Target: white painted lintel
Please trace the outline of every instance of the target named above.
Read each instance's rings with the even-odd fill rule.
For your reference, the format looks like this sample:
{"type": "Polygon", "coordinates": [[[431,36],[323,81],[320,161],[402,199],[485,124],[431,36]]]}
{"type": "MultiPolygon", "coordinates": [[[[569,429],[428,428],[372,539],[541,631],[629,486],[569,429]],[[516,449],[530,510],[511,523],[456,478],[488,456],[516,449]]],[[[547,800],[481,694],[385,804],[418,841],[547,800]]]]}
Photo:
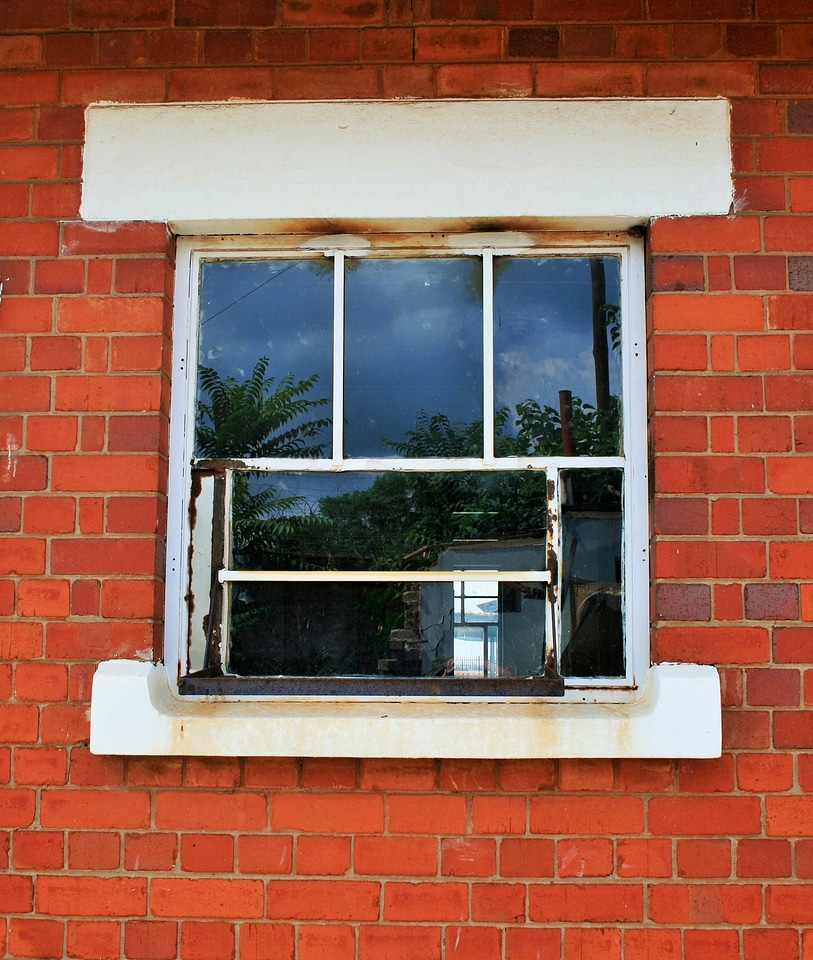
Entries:
{"type": "Polygon", "coordinates": [[[707,758],[721,755],[721,708],[719,678],[714,667],[694,664],[657,664],[650,669],[641,697],[632,703],[489,700],[447,701],[285,699],[234,700],[182,697],[172,692],[165,667],[141,661],[116,660],[101,662],[93,679],[90,750],[95,754],[218,756],[310,756],[418,758],[535,758],[552,757],[707,758]]]}
{"type": "Polygon", "coordinates": [[[155,220],[168,223],[180,234],[289,232],[287,225],[311,223],[315,232],[356,232],[359,224],[379,230],[383,225],[450,224],[469,230],[488,228],[489,222],[531,224],[537,229],[625,229],[658,216],[728,213],[732,200],[729,105],[724,99],[557,99],[245,102],[150,104],[92,104],[87,108],[81,215],[85,221],[155,220]]]}

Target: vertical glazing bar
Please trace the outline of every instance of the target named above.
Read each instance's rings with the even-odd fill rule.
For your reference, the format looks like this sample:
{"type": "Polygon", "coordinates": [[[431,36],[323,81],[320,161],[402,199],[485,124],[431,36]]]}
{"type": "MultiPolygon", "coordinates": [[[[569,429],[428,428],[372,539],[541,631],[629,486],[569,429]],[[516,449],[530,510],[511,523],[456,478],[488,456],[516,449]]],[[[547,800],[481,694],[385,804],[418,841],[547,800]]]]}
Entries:
{"type": "Polygon", "coordinates": [[[344,274],[345,256],[343,252],[337,251],[332,254],[334,262],[333,335],[333,413],[332,436],[332,458],[334,465],[339,463],[344,459],[343,438],[344,358],[344,274]]]}
{"type": "Polygon", "coordinates": [[[483,351],[484,373],[483,379],[484,389],[483,405],[484,443],[484,458],[487,463],[494,460],[494,330],[493,251],[484,250],[482,255],[483,259],[483,351]]]}
{"type": "MultiPolygon", "coordinates": [[[[231,569],[233,564],[233,553],[232,549],[233,541],[233,484],[234,470],[226,470],[224,478],[224,541],[221,562],[223,569],[231,569]]],[[[220,606],[220,638],[219,661],[223,668],[227,670],[230,647],[230,637],[231,583],[223,583],[221,587],[220,606]]]]}
{"type": "Polygon", "coordinates": [[[561,579],[562,575],[561,564],[562,541],[561,532],[561,495],[559,471],[557,467],[549,467],[546,475],[548,523],[546,548],[547,556],[547,567],[551,577],[548,587],[548,601],[546,607],[545,648],[543,662],[554,666],[558,673],[559,667],[559,638],[557,634],[561,629],[561,579]]]}

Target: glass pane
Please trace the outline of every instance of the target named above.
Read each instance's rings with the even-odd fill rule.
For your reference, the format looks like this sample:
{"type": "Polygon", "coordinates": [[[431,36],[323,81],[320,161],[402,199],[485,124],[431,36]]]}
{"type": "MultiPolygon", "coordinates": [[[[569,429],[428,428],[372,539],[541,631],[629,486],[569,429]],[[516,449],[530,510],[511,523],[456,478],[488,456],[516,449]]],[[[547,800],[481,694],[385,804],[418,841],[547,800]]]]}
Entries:
{"type": "Polygon", "coordinates": [[[320,676],[479,677],[521,677],[542,675],[544,662],[546,592],[543,584],[520,582],[504,584],[487,596],[472,596],[467,605],[481,604],[483,622],[456,623],[454,590],[464,587],[467,597],[480,588],[479,582],[403,582],[264,582],[231,584],[229,672],[245,675],[320,676]]]}
{"type": "Polygon", "coordinates": [[[482,455],[482,267],[479,259],[461,258],[426,259],[352,260],[347,262],[345,290],[345,455],[349,457],[446,457],[482,455]]]}
{"type": "Polygon", "coordinates": [[[611,257],[577,258],[495,257],[494,304],[494,355],[496,448],[498,455],[617,455],[620,451],[620,309],[619,260],[611,257]]]}
{"type": "Polygon", "coordinates": [[[546,480],[543,472],[490,472],[270,473],[234,473],[232,489],[232,565],[234,569],[310,570],[420,570],[471,567],[465,552],[487,546],[494,569],[544,570],[544,551],[547,521],[546,480]],[[516,559],[510,551],[527,544],[535,545],[533,558],[516,559]],[[510,563],[497,561],[498,550],[511,557],[510,563]],[[452,551],[456,558],[452,567],[442,559],[452,551]]]}
{"type": "Polygon", "coordinates": [[[404,581],[367,583],[242,582],[232,585],[229,670],[244,674],[522,677],[541,674],[545,647],[546,584],[537,582],[482,580],[410,583],[408,571],[544,571],[547,516],[544,473],[522,471],[499,473],[317,473],[235,474],[233,484],[233,566],[238,569],[404,571],[404,581]],[[473,633],[480,634],[479,659],[470,650],[473,633]]]}
{"type": "Polygon", "coordinates": [[[333,272],[332,261],[324,260],[215,260],[202,263],[200,281],[200,328],[196,436],[196,456],[212,458],[276,456],[295,457],[329,456],[331,431],[333,272]]]}
{"type": "Polygon", "coordinates": [[[562,472],[562,523],[561,662],[561,671],[564,677],[622,677],[625,673],[625,659],[622,592],[622,470],[577,471],[562,472]]]}

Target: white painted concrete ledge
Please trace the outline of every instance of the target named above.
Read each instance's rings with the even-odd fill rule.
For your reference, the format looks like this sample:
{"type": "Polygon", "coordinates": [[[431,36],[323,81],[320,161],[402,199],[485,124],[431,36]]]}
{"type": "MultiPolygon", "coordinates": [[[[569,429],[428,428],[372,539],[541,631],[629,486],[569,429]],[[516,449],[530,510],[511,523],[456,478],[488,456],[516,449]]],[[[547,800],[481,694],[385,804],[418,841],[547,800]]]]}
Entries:
{"type": "Polygon", "coordinates": [[[151,104],[92,104],[87,108],[81,215],[85,221],[165,221],[179,234],[290,232],[286,224],[311,220],[321,223],[452,223],[534,218],[539,229],[623,229],[659,216],[727,214],[733,201],[728,101],[713,99],[556,99],[244,102],[151,104]]]}
{"type": "Polygon", "coordinates": [[[512,701],[341,701],[272,699],[234,700],[183,698],[172,691],[165,667],[141,661],[117,660],[101,662],[93,680],[90,750],[98,755],[281,756],[488,758],[531,758],[554,757],[707,758],[721,755],[721,705],[718,673],[713,667],[693,664],[661,664],[651,667],[640,699],[631,703],[522,702],[512,701]]]}

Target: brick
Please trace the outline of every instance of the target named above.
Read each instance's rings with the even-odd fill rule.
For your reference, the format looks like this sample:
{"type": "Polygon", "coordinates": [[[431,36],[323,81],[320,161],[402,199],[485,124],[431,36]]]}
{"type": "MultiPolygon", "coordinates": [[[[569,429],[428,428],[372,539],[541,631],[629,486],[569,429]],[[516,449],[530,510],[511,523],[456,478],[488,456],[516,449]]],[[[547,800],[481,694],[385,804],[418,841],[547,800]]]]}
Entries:
{"type": "Polygon", "coordinates": [[[366,833],[380,832],[383,828],[383,798],[375,795],[348,795],[337,804],[337,798],[328,794],[312,794],[280,793],[275,795],[271,810],[271,825],[274,830],[299,830],[307,832],[366,833]]]}
{"type": "Polygon", "coordinates": [[[232,960],[235,956],[235,927],[232,923],[216,922],[191,922],[181,923],[181,957],[197,960],[232,960]]]}
{"type": "Polygon", "coordinates": [[[656,218],[651,225],[651,240],[653,253],[667,252],[692,254],[699,250],[710,252],[725,252],[758,253],[761,248],[759,221],[740,217],[702,217],[690,216],[674,218],[656,218]]]}
{"type": "MultiPolygon", "coordinates": [[[[155,796],[155,825],[160,828],[173,828],[185,830],[230,830],[253,831],[265,829],[267,825],[266,800],[263,796],[253,793],[234,794],[205,791],[184,792],[180,791],[162,791],[155,796]]],[[[274,807],[278,803],[275,796],[274,807]]]]}
{"type": "Polygon", "coordinates": [[[542,27],[513,27],[508,29],[508,56],[512,57],[529,59],[554,58],[559,56],[560,32],[557,27],[546,26],[542,27]]]}
{"type": "Polygon", "coordinates": [[[756,885],[718,884],[707,883],[696,885],[661,884],[650,887],[649,916],[656,923],[687,924],[758,923],[761,916],[761,889],[756,885]]]}
{"type": "Polygon", "coordinates": [[[727,458],[718,456],[696,457],[684,456],[680,458],[659,458],[655,464],[655,488],[660,493],[732,493],[737,492],[763,494],[765,487],[763,462],[756,458],[734,457],[727,458]]]}
{"type": "Polygon", "coordinates": [[[548,833],[552,824],[556,824],[556,832],[562,834],[639,834],[643,828],[643,804],[638,797],[606,796],[566,796],[530,797],[530,829],[532,833],[548,833]]]}
{"type": "Polygon", "coordinates": [[[176,834],[150,832],[141,834],[137,833],[131,833],[125,834],[123,842],[124,868],[129,871],[162,871],[171,870],[175,867],[178,850],[178,840],[176,834]]]}
{"type": "Polygon", "coordinates": [[[460,837],[441,839],[441,875],[446,876],[471,876],[482,877],[493,876],[496,872],[496,841],[492,839],[460,837]]]}
{"type": "MultiPolygon", "coordinates": [[[[437,872],[437,840],[432,837],[363,837],[357,837],[354,846],[354,866],[356,874],[367,875],[396,876],[431,876],[437,872]]],[[[472,854],[476,853],[476,846],[472,842],[461,839],[448,840],[450,844],[470,842],[472,854]]],[[[492,843],[491,863],[493,868],[494,856],[492,843]]]]}
{"type": "Polygon", "coordinates": [[[472,885],[471,900],[471,917],[473,921],[489,922],[502,924],[522,922],[526,919],[525,900],[525,885],[521,883],[476,883],[472,885]]]}
{"type": "Polygon", "coordinates": [[[147,907],[146,879],[123,877],[61,876],[40,876],[37,883],[36,896],[36,908],[41,914],[61,916],[145,916],[147,907]]]}
{"type": "MultiPolygon", "coordinates": [[[[0,826],[14,828],[27,827],[32,824],[35,814],[35,795],[33,790],[25,789],[4,788],[0,793],[0,826]]],[[[4,734],[7,729],[9,733],[3,737],[8,743],[21,742],[19,734],[13,725],[14,717],[8,727],[4,727],[4,734]]],[[[11,705],[6,705],[0,712],[0,717],[4,717],[11,705]]],[[[25,707],[26,712],[30,715],[30,708],[25,707]]]]}
{"type": "Polygon", "coordinates": [[[619,877],[670,877],[672,873],[672,853],[670,841],[632,838],[620,838],[616,842],[617,873],[619,877]]]}
{"type": "Polygon", "coordinates": [[[293,960],[294,954],[294,925],[273,923],[256,923],[252,922],[240,924],[239,940],[240,956],[241,960],[265,960],[271,956],[280,960],[293,960]]]}
{"type": "Polygon", "coordinates": [[[653,516],[655,529],[659,534],[686,535],[702,535],[708,531],[709,515],[708,501],[698,499],[657,497],[654,502],[653,516]]]}
{"type": "Polygon", "coordinates": [[[15,693],[18,700],[36,702],[62,700],[67,699],[68,689],[68,680],[67,667],[62,664],[41,663],[21,663],[17,665],[14,678],[15,693]]]}
{"type": "Polygon", "coordinates": [[[678,765],[678,786],[681,792],[690,793],[705,793],[709,792],[730,793],[734,788],[734,766],[732,757],[727,755],[715,759],[693,760],[681,760],[678,765]]]}
{"type": "MultiPolygon", "coordinates": [[[[254,873],[266,875],[275,874],[287,874],[291,872],[293,843],[292,838],[287,836],[241,835],[238,840],[238,868],[241,873],[254,873]]],[[[350,847],[348,838],[335,838],[346,845],[346,870],[350,862],[350,847]]],[[[316,838],[304,837],[299,840],[300,845],[305,840],[312,840],[316,838]]],[[[302,873],[298,861],[298,871],[302,873]]]]}
{"type": "Polygon", "coordinates": [[[182,870],[188,872],[214,873],[219,872],[232,872],[234,865],[234,838],[229,835],[218,835],[186,834],[181,837],[180,860],[182,870]]]}
{"type": "Polygon", "coordinates": [[[792,257],[788,257],[788,283],[789,289],[796,291],[809,291],[813,290],[813,257],[792,257]]]}
{"type": "Polygon", "coordinates": [[[743,960],[773,960],[781,956],[785,960],[799,960],[798,932],[793,929],[745,929],[743,933],[743,960]]]}
{"type": "Polygon", "coordinates": [[[693,626],[689,627],[660,627],[657,632],[657,654],[659,660],[722,664],[763,663],[768,661],[769,649],[768,631],[761,627],[719,626],[693,626]]]}
{"type": "Polygon", "coordinates": [[[153,375],[133,375],[121,374],[117,376],[65,376],[57,378],[56,389],[56,409],[63,411],[124,411],[143,412],[160,410],[162,402],[162,382],[160,377],[153,375]]]}
{"type": "Polygon", "coordinates": [[[538,759],[534,760],[521,760],[497,761],[497,778],[499,786],[506,791],[537,791],[553,787],[555,780],[555,768],[553,760],[538,759]]]}
{"type": "Polygon", "coordinates": [[[653,322],[656,331],[711,330],[762,330],[764,325],[762,301],[760,297],[746,294],[718,294],[714,296],[694,293],[668,294],[654,294],[652,298],[653,322]]]}
{"type": "Polygon", "coordinates": [[[475,833],[495,834],[516,833],[524,833],[526,828],[526,805],[525,798],[520,796],[491,796],[485,797],[475,796],[472,800],[472,828],[475,833]]]}
{"type": "Polygon", "coordinates": [[[788,283],[788,270],[786,258],[777,256],[748,256],[743,255],[733,257],[735,287],[740,290],[785,290],[788,283]]]}
{"type": "Polygon", "coordinates": [[[534,88],[534,67],[530,64],[513,62],[489,64],[461,64],[441,65],[437,67],[436,80],[437,96],[444,97],[465,96],[467,91],[474,96],[508,97],[513,96],[530,96],[534,88]]]}
{"type": "Polygon", "coordinates": [[[687,878],[723,878],[731,876],[731,842],[727,840],[677,840],[677,876],[687,878]]]}
{"type": "Polygon", "coordinates": [[[676,960],[681,957],[681,946],[680,931],[668,929],[654,929],[651,927],[643,929],[628,929],[624,931],[625,960],[676,960]]]}
{"type": "Polygon", "coordinates": [[[76,447],[78,432],[78,422],[76,417],[51,414],[44,416],[29,416],[28,421],[28,450],[41,451],[48,453],[63,451],[73,451],[76,447]]]}
{"type": "Polygon", "coordinates": [[[739,960],[739,943],[737,930],[691,930],[685,931],[684,938],[685,960],[704,960],[709,957],[714,957],[718,960],[739,960]]]}
{"type": "Polygon", "coordinates": [[[54,574],[88,574],[92,575],[111,574],[130,574],[153,575],[155,571],[156,543],[151,539],[121,538],[86,539],[80,540],[56,540],[51,545],[51,568],[54,574]]]}
{"type": "Polygon", "coordinates": [[[49,920],[27,917],[16,917],[10,920],[9,933],[9,948],[12,956],[39,958],[43,960],[62,957],[63,929],[63,921],[49,920]]]}
{"type": "Polygon", "coordinates": [[[379,919],[380,884],[373,881],[345,880],[310,880],[271,880],[268,885],[268,902],[265,914],[271,919],[369,921],[379,919]]]}
{"type": "Polygon", "coordinates": [[[813,921],[813,905],[809,896],[809,885],[801,885],[769,884],[766,889],[765,913],[768,923],[790,923],[807,924],[813,921]]]}
{"type": "Polygon", "coordinates": [[[177,925],[167,920],[129,920],[124,925],[124,955],[132,960],[176,960],[177,925]]]}
{"type": "Polygon", "coordinates": [[[300,925],[298,932],[298,960],[321,960],[325,957],[335,958],[335,960],[354,960],[355,954],[355,942],[354,929],[349,926],[336,926],[300,925]]]}
{"type": "Polygon", "coordinates": [[[583,839],[563,840],[557,841],[557,874],[560,878],[571,877],[606,877],[613,873],[613,845],[611,840],[606,838],[598,839],[583,839]]]}
{"type": "MultiPolygon", "coordinates": [[[[217,100],[233,98],[250,99],[268,99],[273,83],[273,71],[255,66],[240,68],[232,67],[185,69],[170,70],[168,80],[168,99],[179,101],[217,100]]],[[[286,98],[295,99],[295,84],[286,92],[286,98]]],[[[308,95],[303,93],[300,98],[308,95]]]]}
{"type": "Polygon", "coordinates": [[[770,544],[769,549],[769,564],[771,577],[777,579],[806,579],[813,561],[813,544],[777,541],[770,544]]]}
{"type": "Polygon", "coordinates": [[[789,178],[790,210],[795,213],[803,213],[813,211],[813,178],[797,177],[789,178]]]}
{"type": "Polygon", "coordinates": [[[653,361],[655,370],[706,370],[708,363],[708,357],[707,338],[703,335],[677,335],[657,334],[653,339],[653,361]]]}
{"type": "MultiPolygon", "coordinates": [[[[252,62],[253,41],[252,32],[247,30],[233,30],[208,30],[204,31],[202,61],[207,64],[242,64],[252,62]]],[[[359,59],[357,55],[348,59],[359,59]]]]}
{"type": "Polygon", "coordinates": [[[121,298],[89,297],[65,298],[58,302],[57,319],[58,329],[64,333],[162,333],[164,322],[164,304],[162,298],[154,296],[134,296],[121,298]]]}
{"type": "Polygon", "coordinates": [[[769,535],[793,535],[797,529],[796,501],[788,498],[749,498],[742,501],[742,513],[743,533],[750,536],[769,535]]]}
{"type": "MultiPolygon", "coordinates": [[[[16,829],[13,839],[13,865],[20,870],[28,870],[45,871],[62,869],[64,862],[64,839],[61,833],[45,831],[39,828],[29,831],[16,829]]],[[[21,824],[18,826],[27,826],[30,824],[21,824]]]]}
{"type": "Polygon", "coordinates": [[[737,759],[737,777],[738,785],[741,790],[756,792],[771,792],[789,790],[793,785],[793,767],[792,756],[786,755],[751,754],[741,754],[737,759]]]}
{"type": "MultiPolygon", "coordinates": [[[[747,412],[761,411],[763,407],[762,384],[757,376],[683,376],[659,375],[655,383],[655,403],[659,411],[687,412],[691,411],[728,412],[740,411],[747,412]]],[[[783,391],[782,402],[777,398],[776,403],[787,402],[787,392],[783,391]]],[[[781,405],[770,409],[788,409],[781,405]]]]}
{"type": "Polygon", "coordinates": [[[774,722],[774,743],[777,748],[808,748],[813,746],[813,715],[808,712],[789,712],[777,713],[774,722]]]}
{"type": "Polygon", "coordinates": [[[383,916],[385,921],[419,921],[423,922],[462,921],[468,919],[468,888],[466,884],[448,881],[412,883],[394,882],[386,883],[384,891],[384,909],[383,916]]]}
{"type": "Polygon", "coordinates": [[[693,541],[681,541],[679,545],[666,541],[656,543],[654,568],[655,576],[660,579],[721,579],[746,577],[755,579],[764,577],[767,573],[765,547],[763,543],[716,541],[693,541]]]}
{"type": "Polygon", "coordinates": [[[81,622],[56,622],[48,624],[47,652],[48,656],[60,659],[89,659],[98,660],[119,657],[132,657],[146,649],[151,649],[152,635],[150,625],[106,622],[95,623],[81,622]]]}
{"type": "Polygon", "coordinates": [[[47,482],[47,471],[48,465],[45,457],[37,456],[21,456],[12,452],[10,457],[7,451],[5,468],[0,475],[0,490],[6,491],[17,490],[28,491],[45,489],[47,482]]]}
{"type": "Polygon", "coordinates": [[[770,714],[766,711],[752,711],[730,710],[725,712],[722,719],[723,749],[727,750],[744,749],[764,750],[769,748],[771,740],[770,731],[770,714]]]}
{"type": "Polygon", "coordinates": [[[425,960],[442,956],[441,932],[439,927],[399,925],[395,926],[375,925],[365,925],[359,929],[359,960],[425,960]]]}
{"type": "Polygon", "coordinates": [[[790,877],[792,873],[791,856],[791,846],[789,842],[782,840],[750,839],[744,839],[737,842],[737,876],[744,878],[771,878],[790,877]]]}
{"type": "Polygon", "coordinates": [[[69,833],[68,842],[68,865],[71,870],[91,870],[98,871],[113,870],[119,867],[120,859],[120,836],[116,833],[104,833],[89,831],[82,831],[69,833]]]}
{"type": "Polygon", "coordinates": [[[740,213],[745,212],[778,211],[784,210],[786,203],[784,178],[777,176],[742,176],[734,178],[735,210],[740,213]]]}
{"type": "Polygon", "coordinates": [[[552,877],[554,872],[554,842],[548,839],[526,838],[509,838],[501,841],[499,850],[500,866],[500,875],[506,877],[552,877]]]}
{"type": "Polygon", "coordinates": [[[42,656],[43,646],[43,638],[42,625],[38,623],[24,623],[13,621],[0,621],[0,660],[18,660],[31,659],[42,656]]]}
{"type": "Polygon", "coordinates": [[[500,932],[497,928],[479,927],[460,927],[450,926],[446,928],[445,939],[447,955],[453,955],[463,960],[487,960],[491,957],[495,960],[501,956],[501,941],[500,932]]]}
{"type": "Polygon", "coordinates": [[[432,789],[436,782],[436,765],[434,760],[406,760],[366,759],[361,761],[359,785],[362,790],[376,790],[423,791],[432,789]]]}
{"type": "Polygon", "coordinates": [[[262,881],[250,879],[223,879],[171,878],[157,877],[150,880],[150,908],[154,916],[165,917],[181,917],[210,919],[255,919],[263,916],[263,905],[264,895],[262,881]]]}
{"type": "Polygon", "coordinates": [[[628,63],[589,64],[570,61],[553,63],[538,63],[534,69],[534,79],[537,95],[545,97],[560,97],[643,96],[645,89],[645,78],[642,64],[628,63]]]}
{"type": "Polygon", "coordinates": [[[344,788],[349,789],[355,788],[357,780],[357,766],[356,761],[344,758],[306,758],[302,760],[301,775],[302,786],[309,788],[340,789],[344,788]]]}
{"type": "Polygon", "coordinates": [[[770,296],[767,298],[768,310],[768,328],[775,330],[809,330],[811,325],[811,307],[813,307],[813,297],[803,294],[770,296]]]}
{"type": "Polygon", "coordinates": [[[682,584],[662,583],[656,587],[656,608],[658,617],[663,620],[680,620],[707,621],[711,619],[711,595],[710,586],[703,584],[682,584]]]}
{"type": "Polygon", "coordinates": [[[759,833],[761,829],[760,800],[755,797],[709,797],[655,797],[649,801],[649,829],[656,835],[668,835],[685,836],[753,834],[759,833]]]}
{"type": "Polygon", "coordinates": [[[643,897],[641,885],[627,883],[603,884],[599,883],[589,884],[534,884],[529,886],[529,918],[537,922],[556,923],[560,922],[593,923],[638,922],[643,919],[643,897]]]}

